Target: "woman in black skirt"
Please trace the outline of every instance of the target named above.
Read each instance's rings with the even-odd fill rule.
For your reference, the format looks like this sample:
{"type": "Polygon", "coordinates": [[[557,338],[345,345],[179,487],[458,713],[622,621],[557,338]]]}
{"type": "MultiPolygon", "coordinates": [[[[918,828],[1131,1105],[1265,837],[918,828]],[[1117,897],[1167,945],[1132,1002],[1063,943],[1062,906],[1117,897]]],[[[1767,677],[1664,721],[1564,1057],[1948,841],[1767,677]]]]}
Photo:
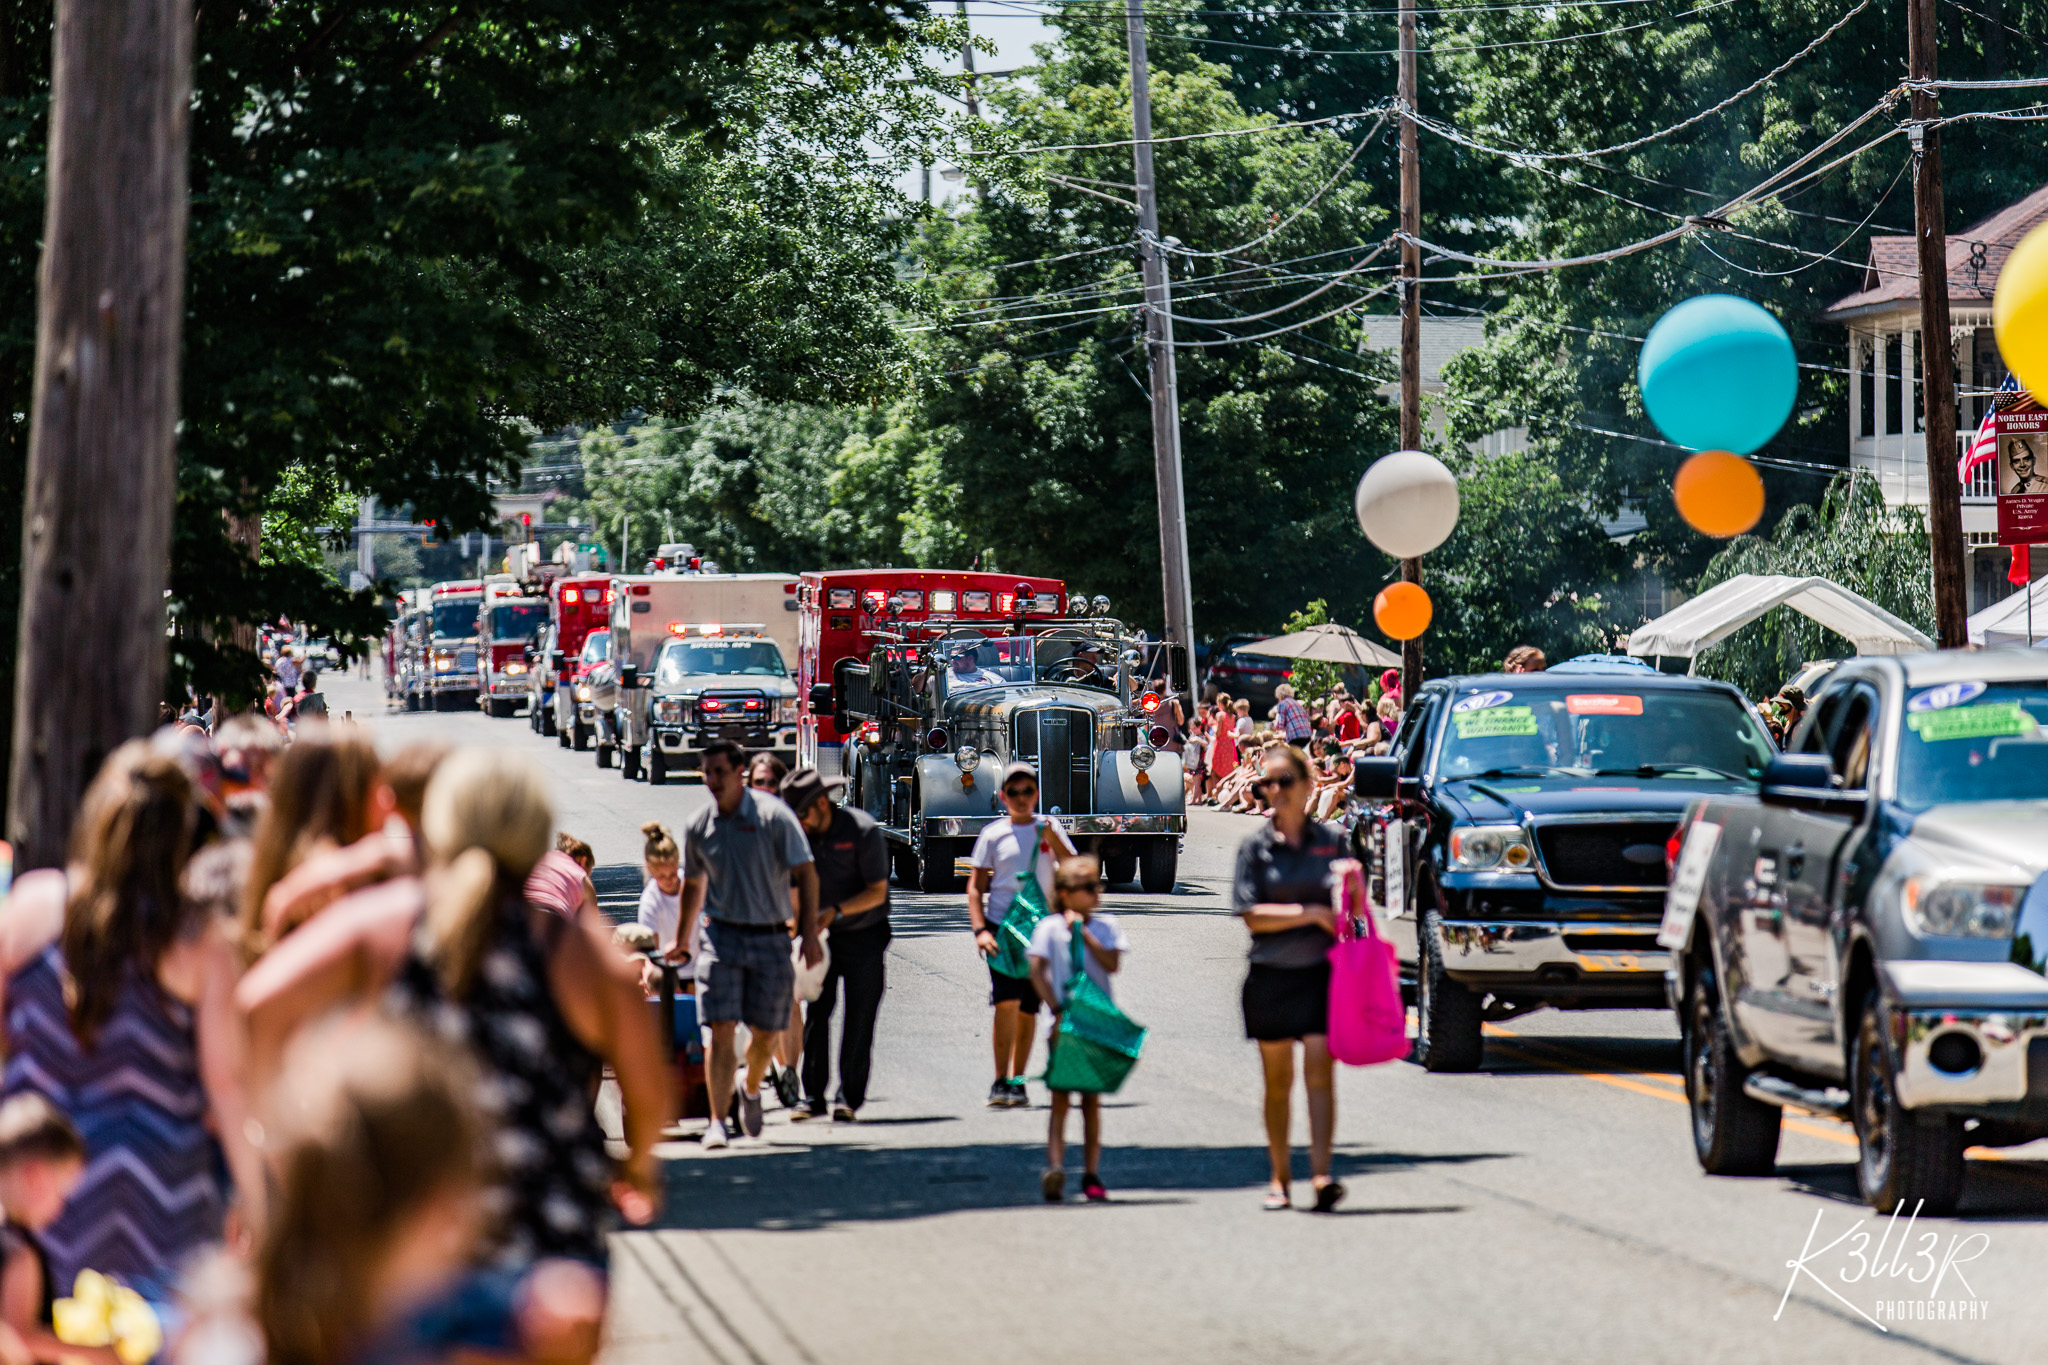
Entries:
{"type": "Polygon", "coordinates": [[[1330,967],[1326,955],[1335,942],[1330,863],[1347,855],[1342,830],[1310,820],[1311,768],[1306,756],[1294,746],[1276,746],[1265,753],[1260,786],[1273,814],[1265,826],[1245,839],[1237,860],[1233,905],[1251,931],[1250,964],[1242,995],[1246,1032],[1259,1043],[1265,1080],[1264,1112],[1271,1166],[1271,1185],[1264,1204],[1268,1211],[1291,1208],[1290,1108],[1297,1042],[1301,1046],[1308,1105],[1316,1211],[1328,1212],[1343,1198],[1344,1188],[1330,1174],[1335,1118],[1332,1059],[1326,1042],[1330,967]]]}

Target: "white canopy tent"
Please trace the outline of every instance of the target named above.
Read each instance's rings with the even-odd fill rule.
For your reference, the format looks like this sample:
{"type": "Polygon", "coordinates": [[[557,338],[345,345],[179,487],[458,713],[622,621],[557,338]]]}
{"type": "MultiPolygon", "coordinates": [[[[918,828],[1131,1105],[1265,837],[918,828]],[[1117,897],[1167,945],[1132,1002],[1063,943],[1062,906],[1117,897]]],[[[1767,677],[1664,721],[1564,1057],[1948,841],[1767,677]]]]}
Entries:
{"type": "Polygon", "coordinates": [[[1274,657],[1300,658],[1361,667],[1396,668],[1401,667],[1401,657],[1344,626],[1335,623],[1311,626],[1298,633],[1264,639],[1237,646],[1235,652],[1274,657]]]}
{"type": "Polygon", "coordinates": [[[1788,606],[1851,641],[1859,654],[1906,653],[1934,649],[1933,641],[1912,626],[1863,597],[1825,578],[1776,575],[1738,575],[1638,628],[1629,638],[1629,654],[1650,659],[1662,656],[1692,658],[1778,606],[1788,606]]]}
{"type": "Polygon", "coordinates": [[[1966,625],[1967,637],[1972,644],[1991,647],[2037,644],[2048,639],[2048,578],[2032,581],[2027,593],[2016,592],[1970,616],[1966,625]]]}

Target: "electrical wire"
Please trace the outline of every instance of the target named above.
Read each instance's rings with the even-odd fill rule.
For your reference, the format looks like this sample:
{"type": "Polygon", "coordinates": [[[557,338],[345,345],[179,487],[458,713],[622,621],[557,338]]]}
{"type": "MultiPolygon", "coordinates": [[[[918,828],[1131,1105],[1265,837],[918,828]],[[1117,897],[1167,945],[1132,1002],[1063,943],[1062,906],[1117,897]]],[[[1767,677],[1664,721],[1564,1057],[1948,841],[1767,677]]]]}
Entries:
{"type": "Polygon", "coordinates": [[[1387,114],[1383,111],[1370,129],[1364,134],[1339,166],[1298,209],[1265,233],[1235,247],[1218,251],[1199,251],[1176,246],[1167,248],[1177,255],[1210,258],[1231,256],[1262,244],[1276,236],[1306,213],[1349,170],[1365,147],[1374,140],[1385,125],[1387,114]]]}
{"type": "MultiPolygon", "coordinates": [[[[1258,125],[1254,127],[1155,137],[1148,141],[1153,145],[1229,137],[1247,136],[1323,125],[1384,115],[1394,106],[1387,103],[1356,112],[1335,115],[1316,119],[1258,125]]],[[[1050,144],[1012,149],[968,150],[959,154],[964,157],[1022,156],[1051,152],[1111,149],[1139,145],[1135,138],[1090,143],[1050,144]]]]}

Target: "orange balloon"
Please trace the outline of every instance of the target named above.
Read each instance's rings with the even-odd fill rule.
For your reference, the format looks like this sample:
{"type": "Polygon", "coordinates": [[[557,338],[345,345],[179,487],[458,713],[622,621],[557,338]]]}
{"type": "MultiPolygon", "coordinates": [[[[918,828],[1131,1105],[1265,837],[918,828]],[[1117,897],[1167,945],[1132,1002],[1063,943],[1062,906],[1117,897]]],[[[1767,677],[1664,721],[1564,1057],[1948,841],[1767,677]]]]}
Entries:
{"type": "Polygon", "coordinates": [[[1377,595],[1374,605],[1374,618],[1380,629],[1390,638],[1404,640],[1415,638],[1426,631],[1433,617],[1433,605],[1429,596],[1421,586],[1407,581],[1399,581],[1390,584],[1377,595]]]}
{"type": "Polygon", "coordinates": [[[1674,501],[1682,517],[1695,529],[1713,537],[1726,538],[1747,532],[1759,522],[1765,507],[1765,494],[1761,477],[1749,460],[1724,451],[1708,450],[1691,455],[1681,466],[1674,480],[1674,501]]]}

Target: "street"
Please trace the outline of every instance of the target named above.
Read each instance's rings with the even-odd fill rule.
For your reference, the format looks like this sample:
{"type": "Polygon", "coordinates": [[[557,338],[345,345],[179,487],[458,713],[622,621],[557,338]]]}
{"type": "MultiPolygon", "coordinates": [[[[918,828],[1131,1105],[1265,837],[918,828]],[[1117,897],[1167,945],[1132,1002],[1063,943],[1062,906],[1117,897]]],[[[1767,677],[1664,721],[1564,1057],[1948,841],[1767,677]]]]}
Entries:
{"type": "MultiPolygon", "coordinates": [[[[1030,1111],[990,1111],[987,979],[966,935],[962,898],[892,889],[894,935],[871,1097],[858,1124],[792,1124],[771,1099],[763,1138],[700,1154],[691,1123],[665,1148],[667,1203],[659,1228],[616,1237],[609,1360],[615,1365],[807,1361],[1356,1361],[1522,1361],[2037,1360],[2047,1317],[2032,1256],[2048,1256],[2048,1144],[1973,1154],[1961,1218],[1888,1226],[1855,1198],[1853,1136],[1835,1120],[1789,1116],[1775,1176],[1741,1181],[1703,1176],[1690,1149],[1675,1025],[1663,1011],[1544,1012],[1488,1029],[1486,1065],[1477,1075],[1431,1075],[1406,1062],[1340,1071],[1337,1172],[1351,1192],[1336,1216],[1265,1213],[1258,1061],[1238,1015],[1246,933],[1227,907],[1234,852],[1253,820],[1196,809],[1172,897],[1115,892],[1104,899],[1132,939],[1117,996],[1153,1033],[1129,1085],[1105,1103],[1107,1207],[1043,1204],[1044,1090],[1030,1111]]],[[[628,917],[639,886],[640,823],[675,823],[707,798],[692,778],[654,789],[533,735],[522,718],[385,713],[380,684],[334,673],[324,680],[332,712],[370,723],[386,749],[419,740],[517,746],[553,779],[559,825],[593,845],[606,911],[628,917]]],[[[1308,1200],[1305,1149],[1297,1157],[1296,1202],[1308,1200]]]]}

